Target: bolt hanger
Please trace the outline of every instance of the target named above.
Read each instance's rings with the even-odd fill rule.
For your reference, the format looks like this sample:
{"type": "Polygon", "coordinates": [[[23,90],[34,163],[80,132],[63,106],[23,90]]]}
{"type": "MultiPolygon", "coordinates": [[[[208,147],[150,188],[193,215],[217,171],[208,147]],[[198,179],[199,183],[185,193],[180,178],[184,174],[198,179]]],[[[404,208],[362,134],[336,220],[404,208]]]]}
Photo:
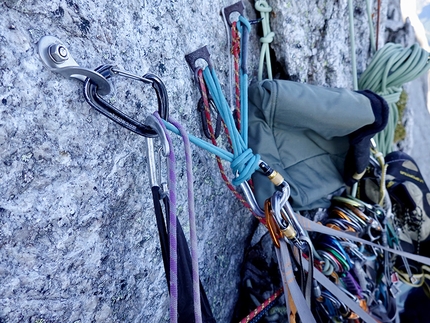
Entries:
{"type": "Polygon", "coordinates": [[[88,78],[97,85],[97,92],[101,95],[106,95],[110,93],[111,87],[108,81],[99,73],[87,68],[80,67],[70,54],[66,47],[58,38],[51,36],[43,36],[38,43],[38,53],[43,63],[52,71],[67,77],[75,78],[83,82],[88,78]]]}

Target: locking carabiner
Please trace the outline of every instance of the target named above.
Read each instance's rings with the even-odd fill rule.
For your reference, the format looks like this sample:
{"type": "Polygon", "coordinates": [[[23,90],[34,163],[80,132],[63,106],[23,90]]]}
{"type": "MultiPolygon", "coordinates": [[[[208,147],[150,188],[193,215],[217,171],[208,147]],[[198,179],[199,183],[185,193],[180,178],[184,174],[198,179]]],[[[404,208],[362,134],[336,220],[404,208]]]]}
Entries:
{"type": "MultiPolygon", "coordinates": [[[[145,124],[133,119],[118,109],[102,97],[98,91],[98,86],[90,79],[86,79],[84,86],[84,96],[86,100],[91,106],[104,115],[129,130],[142,136],[152,138],[157,136],[157,132],[152,126],[145,124]]],[[[131,79],[140,81],[147,84],[151,84],[155,91],[156,91],[158,103],[158,112],[163,119],[167,120],[168,116],[168,100],[167,91],[162,81],[155,74],[146,74],[142,77],[115,69],[112,65],[103,65],[94,70],[107,79],[111,78],[115,75],[122,76],[131,79]]]]}

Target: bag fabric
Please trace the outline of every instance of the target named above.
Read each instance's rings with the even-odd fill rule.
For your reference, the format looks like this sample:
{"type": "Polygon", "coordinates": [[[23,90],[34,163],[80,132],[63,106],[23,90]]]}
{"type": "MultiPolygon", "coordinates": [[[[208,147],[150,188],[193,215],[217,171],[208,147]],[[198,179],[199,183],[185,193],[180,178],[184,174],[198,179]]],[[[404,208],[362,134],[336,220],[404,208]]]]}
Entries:
{"type": "MultiPolygon", "coordinates": [[[[369,91],[360,93],[344,89],[328,88],[282,80],[265,80],[249,86],[249,145],[261,158],[282,175],[291,187],[290,203],[295,210],[306,210],[330,206],[330,195],[344,187],[345,159],[352,144],[350,134],[353,134],[354,145],[361,129],[365,132],[366,146],[370,145],[371,134],[382,130],[388,118],[388,106],[382,98],[369,91]],[[374,110],[378,110],[377,117],[383,120],[376,120],[374,110]]],[[[276,187],[260,172],[255,172],[253,178],[257,202],[262,207],[266,199],[274,193],[276,187]]],[[[368,163],[370,151],[367,156],[368,163]]]]}

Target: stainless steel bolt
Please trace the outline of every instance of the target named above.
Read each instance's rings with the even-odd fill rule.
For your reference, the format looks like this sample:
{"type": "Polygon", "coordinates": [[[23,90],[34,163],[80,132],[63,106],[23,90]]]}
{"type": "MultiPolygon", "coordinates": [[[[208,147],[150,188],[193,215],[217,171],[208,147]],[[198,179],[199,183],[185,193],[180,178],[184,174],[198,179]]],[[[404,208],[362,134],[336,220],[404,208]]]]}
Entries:
{"type": "Polygon", "coordinates": [[[52,60],[56,63],[61,63],[65,61],[69,58],[68,50],[67,49],[64,45],[56,44],[52,44],[49,48],[49,54],[52,60]]]}

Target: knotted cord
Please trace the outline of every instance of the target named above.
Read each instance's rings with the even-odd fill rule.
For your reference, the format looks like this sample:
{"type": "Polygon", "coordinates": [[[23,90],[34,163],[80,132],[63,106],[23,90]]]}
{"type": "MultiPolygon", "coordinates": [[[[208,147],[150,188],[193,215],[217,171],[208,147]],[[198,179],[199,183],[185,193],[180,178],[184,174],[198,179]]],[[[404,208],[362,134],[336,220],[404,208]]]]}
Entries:
{"type": "Polygon", "coordinates": [[[255,4],[255,9],[260,12],[262,20],[263,37],[260,38],[261,46],[259,66],[258,75],[258,79],[260,82],[263,78],[264,60],[266,62],[267,79],[273,79],[272,73],[270,53],[269,44],[274,40],[275,33],[271,31],[270,24],[270,12],[272,12],[272,7],[264,0],[258,0],[255,4]]]}
{"type": "MultiPolygon", "coordinates": [[[[202,95],[203,103],[205,111],[207,115],[206,121],[211,141],[214,146],[218,146],[215,135],[211,119],[210,117],[208,96],[206,86],[203,77],[203,72],[200,68],[197,73],[197,77],[202,95]]],[[[242,204],[246,208],[252,213],[254,213],[250,205],[243,197],[235,188],[231,183],[227,176],[223,165],[220,157],[216,155],[217,164],[222,178],[224,182],[229,189],[242,204]]],[[[230,137],[228,133],[228,129],[225,127],[226,134],[231,146],[231,141],[230,137]]]]}
{"type": "MultiPolygon", "coordinates": [[[[227,102],[222,92],[221,86],[215,71],[208,66],[203,70],[203,75],[211,95],[224,122],[229,130],[232,142],[233,154],[227,151],[192,135],[189,135],[189,140],[198,146],[229,162],[233,173],[236,177],[231,182],[236,186],[250,179],[252,174],[257,170],[260,159],[260,155],[253,153],[251,149],[247,147],[247,126],[247,118],[242,119],[243,128],[242,135],[236,128],[234,120],[227,102]]],[[[163,121],[167,129],[179,135],[180,133],[176,127],[163,119],[163,121]]],[[[241,111],[247,115],[247,108],[244,104],[241,111]]]]}

